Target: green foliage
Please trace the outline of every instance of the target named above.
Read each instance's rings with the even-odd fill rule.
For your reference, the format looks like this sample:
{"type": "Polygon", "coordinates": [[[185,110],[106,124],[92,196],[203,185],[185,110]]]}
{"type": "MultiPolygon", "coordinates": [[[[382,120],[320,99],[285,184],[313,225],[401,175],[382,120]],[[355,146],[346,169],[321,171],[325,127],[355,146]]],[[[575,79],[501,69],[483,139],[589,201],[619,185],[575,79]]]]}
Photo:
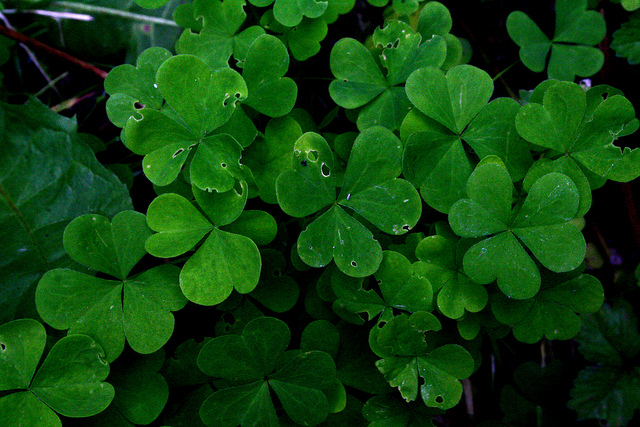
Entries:
{"type": "MultiPolygon", "coordinates": [[[[609,244],[590,216],[594,191],[610,181],[628,182],[640,177],[640,151],[628,137],[640,126],[630,98],[609,85],[574,84],[575,77],[594,75],[607,59],[596,45],[607,35],[604,16],[587,8],[587,0],[557,0],[554,37],[550,39],[524,12],[512,11],[499,31],[517,43],[521,62],[533,71],[546,71],[550,79],[518,89],[481,46],[482,61],[466,47],[478,43],[477,31],[457,19],[462,10],[436,2],[370,0],[368,6],[351,0],[197,0],[177,6],[174,0],[137,0],[138,9],[162,7],[159,24],[181,29],[174,42],[154,46],[112,69],[104,82],[106,115],[116,129],[108,143],[77,131],[78,121],[57,115],[31,97],[24,106],[1,102],[0,208],[0,425],[60,426],[75,417],[78,425],[311,426],[416,426],[454,424],[474,411],[473,401],[479,393],[500,401],[501,421],[492,420],[497,405],[476,405],[478,422],[488,425],[574,425],[574,420],[601,419],[613,426],[631,425],[640,406],[640,336],[631,306],[637,287],[624,271],[600,272],[590,269],[587,243],[609,244]],[[570,354],[571,366],[558,359],[574,347],[557,342],[575,339],[588,366],[570,354]],[[95,159],[94,152],[129,183],[137,213],[122,183],[95,159]],[[374,29],[366,12],[388,6],[374,29]],[[450,32],[464,27],[470,44],[450,32]]],[[[637,19],[632,17],[612,38],[616,53],[634,63],[637,19]]],[[[145,17],[126,10],[119,13],[134,21],[145,17]]],[[[88,4],[81,10],[108,12],[88,4]]],[[[626,199],[633,225],[633,201],[626,199]]]]}
{"type": "Polygon", "coordinates": [[[547,68],[548,77],[552,79],[573,81],[576,75],[583,77],[588,77],[599,71],[604,62],[604,53],[592,46],[601,42],[606,32],[606,26],[604,18],[595,11],[587,11],[587,0],[557,0],[556,5],[556,24],[554,36],[550,39],[529,16],[520,11],[512,12],[507,19],[507,29],[510,36],[520,48],[520,59],[531,71],[540,72],[547,68]],[[547,65],[547,57],[551,51],[550,57],[547,65]]]}
{"type": "MultiPolygon", "coordinates": [[[[630,65],[637,65],[640,61],[640,20],[638,14],[635,14],[630,17],[629,21],[623,24],[619,29],[614,32],[611,44],[611,48],[615,50],[617,56],[627,58],[630,65]]],[[[639,3],[636,8],[640,7],[639,3]]]]}
{"type": "Polygon", "coordinates": [[[9,391],[0,398],[0,421],[7,426],[31,425],[36,426],[62,426],[58,414],[70,417],[86,417],[102,412],[110,403],[114,397],[114,387],[102,381],[109,375],[109,366],[105,359],[105,353],[99,345],[86,335],[72,335],[59,340],[49,351],[41,366],[39,363],[45,347],[47,337],[45,329],[39,322],[31,319],[20,319],[0,325],[0,391],[9,391]]]}

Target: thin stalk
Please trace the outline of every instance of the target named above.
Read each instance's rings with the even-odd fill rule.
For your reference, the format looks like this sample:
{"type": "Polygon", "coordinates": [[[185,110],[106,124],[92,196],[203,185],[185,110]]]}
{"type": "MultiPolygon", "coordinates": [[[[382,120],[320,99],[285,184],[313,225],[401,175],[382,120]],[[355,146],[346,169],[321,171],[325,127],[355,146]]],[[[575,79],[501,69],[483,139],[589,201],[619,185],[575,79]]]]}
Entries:
{"type": "Polygon", "coordinates": [[[513,66],[517,65],[520,61],[518,61],[520,60],[516,61],[501,71],[492,79],[494,82],[500,78],[505,73],[510,70],[513,66]]]}
{"type": "Polygon", "coordinates": [[[117,9],[80,3],[65,1],[55,1],[50,4],[61,8],[66,8],[91,14],[101,14],[118,17],[120,18],[154,24],[176,27],[178,27],[174,20],[167,19],[141,14],[126,11],[117,9]]]}
{"type": "Polygon", "coordinates": [[[108,73],[105,71],[98,68],[91,64],[85,62],[36,40],[24,35],[4,26],[0,26],[0,35],[4,36],[17,41],[21,43],[41,50],[45,52],[58,57],[64,60],[95,74],[103,79],[105,79],[108,73]]]}

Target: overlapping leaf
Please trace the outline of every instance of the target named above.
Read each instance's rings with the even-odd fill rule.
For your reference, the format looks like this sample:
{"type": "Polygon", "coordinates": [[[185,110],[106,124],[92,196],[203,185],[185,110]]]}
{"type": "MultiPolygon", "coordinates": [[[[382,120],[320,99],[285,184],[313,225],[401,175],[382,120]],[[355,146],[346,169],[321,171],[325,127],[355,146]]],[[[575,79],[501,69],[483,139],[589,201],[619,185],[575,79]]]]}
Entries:
{"type": "Polygon", "coordinates": [[[317,212],[330,205],[330,208],[317,218],[300,235],[297,246],[298,253],[304,262],[315,267],[326,266],[333,258],[342,271],[353,277],[364,277],[376,271],[382,259],[382,251],[380,245],[366,227],[345,212],[344,207],[351,209],[386,233],[398,235],[405,233],[415,226],[421,214],[421,203],[418,193],[409,182],[397,178],[401,170],[400,164],[402,148],[400,141],[387,129],[378,126],[367,129],[359,135],[353,146],[340,192],[337,198],[333,154],[324,138],[314,133],[306,133],[295,143],[291,169],[284,171],[276,182],[276,192],[279,203],[284,212],[295,217],[303,217],[317,212]]]}
{"type": "Polygon", "coordinates": [[[462,257],[469,245],[466,241],[439,235],[425,237],[418,245],[416,249],[416,255],[420,261],[415,264],[416,269],[429,280],[437,293],[437,306],[444,315],[453,319],[460,319],[467,311],[476,313],[484,308],[488,301],[488,294],[486,288],[470,279],[462,270],[462,257]]]}
{"type": "MultiPolygon", "coordinates": [[[[521,136],[530,142],[551,150],[552,158],[559,158],[558,162],[570,164],[555,167],[565,170],[577,168],[568,159],[604,178],[619,181],[629,181],[640,175],[640,150],[626,147],[623,149],[613,144],[618,138],[633,132],[639,127],[632,104],[622,94],[609,94],[608,91],[601,92],[597,86],[586,93],[579,85],[567,82],[557,82],[546,86],[542,98],[542,103],[531,103],[521,109],[516,118],[516,127],[521,136]],[[587,95],[593,90],[594,96],[587,95]]],[[[579,183],[585,178],[578,178],[579,183]]],[[[575,175],[580,175],[577,169],[575,175]]]]}
{"type": "Polygon", "coordinates": [[[125,186],[117,177],[98,162],[92,150],[84,143],[93,141],[88,135],[77,134],[77,121],[54,113],[45,105],[31,97],[24,105],[2,104],[0,110],[0,136],[3,149],[0,158],[0,239],[3,243],[0,252],[0,324],[13,319],[20,305],[27,311],[16,317],[34,316],[35,312],[32,291],[40,278],[48,269],[77,266],[66,254],[62,245],[62,235],[67,224],[76,216],[88,213],[98,213],[111,216],[122,210],[132,209],[131,199],[125,186]]]}
{"type": "Polygon", "coordinates": [[[189,11],[193,20],[199,24],[197,28],[190,28],[185,30],[180,37],[177,44],[178,53],[196,55],[210,66],[212,70],[229,67],[228,62],[232,54],[238,63],[244,62],[249,45],[258,37],[266,32],[259,26],[252,26],[238,32],[247,17],[243,7],[247,4],[244,0],[221,0],[209,1],[195,0],[189,11]]]}
{"type": "Polygon", "coordinates": [[[145,107],[159,110],[162,106],[164,100],[156,83],[156,73],[161,64],[172,56],[171,52],[161,47],[152,47],[141,53],[137,60],[136,67],[129,64],[119,65],[110,71],[104,83],[105,90],[110,96],[106,104],[106,109],[108,117],[112,123],[119,127],[124,127],[129,118],[136,115],[136,103],[141,104],[145,107]]]}
{"type": "Polygon", "coordinates": [[[429,281],[422,274],[421,269],[415,268],[401,253],[390,251],[384,251],[382,261],[375,275],[380,289],[381,295],[371,289],[367,290],[362,287],[360,282],[340,279],[338,274],[334,273],[331,280],[333,291],[337,297],[333,304],[334,309],[339,314],[344,311],[352,313],[367,313],[369,321],[380,314],[381,321],[385,321],[393,316],[393,308],[409,312],[424,311],[430,311],[432,307],[433,290],[429,281]]]}
{"type": "Polygon", "coordinates": [[[339,106],[349,109],[362,108],[358,114],[357,124],[360,131],[377,124],[392,130],[397,129],[410,109],[410,104],[404,89],[400,86],[414,70],[428,66],[439,67],[444,63],[446,56],[446,43],[444,38],[438,35],[424,39],[407,24],[397,21],[391,21],[383,28],[375,30],[373,42],[381,46],[380,63],[387,71],[385,76],[369,50],[359,42],[353,39],[345,38],[337,42],[332,49],[330,60],[331,70],[336,79],[329,85],[329,91],[332,98],[339,106]]]}
{"type": "Polygon", "coordinates": [[[409,402],[415,400],[419,393],[426,406],[447,409],[456,405],[462,394],[462,386],[459,380],[466,378],[473,372],[474,366],[473,358],[462,346],[448,344],[434,348],[433,344],[425,340],[425,333],[441,329],[441,325],[435,316],[425,312],[417,312],[409,316],[403,315],[394,317],[383,326],[377,338],[378,348],[383,350],[384,358],[375,363],[392,387],[398,387],[403,398],[409,402]]]}
{"type": "Polygon", "coordinates": [[[206,63],[193,55],[178,55],[167,60],[160,66],[156,75],[157,86],[171,109],[161,111],[144,107],[126,121],[123,143],[134,153],[144,155],[143,170],[152,183],[161,186],[170,184],[176,179],[193,148],[197,148],[190,167],[193,182],[201,188],[224,192],[233,187],[235,181],[245,177],[239,160],[242,147],[232,136],[224,135],[205,136],[210,132],[224,125],[231,117],[238,101],[244,100],[247,95],[247,87],[242,76],[228,67],[212,72],[206,63]]]}
{"type": "Polygon", "coordinates": [[[570,339],[577,335],[580,330],[581,324],[580,317],[575,313],[590,314],[599,310],[604,299],[604,291],[599,281],[591,275],[583,274],[572,277],[547,275],[544,278],[540,292],[532,298],[523,300],[510,299],[499,293],[494,295],[491,304],[491,308],[497,319],[503,323],[513,326],[513,334],[520,342],[531,343],[537,342],[544,336],[548,339],[556,339],[563,340],[570,339]]]}
{"type": "Polygon", "coordinates": [[[547,66],[547,58],[551,49],[547,72],[550,79],[573,81],[576,75],[584,77],[588,77],[599,71],[604,62],[604,53],[593,46],[601,42],[607,32],[604,18],[597,11],[587,11],[587,0],[557,0],[556,5],[556,24],[554,37],[550,40],[528,15],[520,11],[512,12],[507,19],[507,30],[510,36],[521,49],[519,54],[522,61],[531,71],[542,72],[547,66]]]}
{"type": "Polygon", "coordinates": [[[327,22],[322,18],[311,19],[306,17],[297,25],[292,27],[288,27],[281,24],[274,18],[273,10],[267,10],[260,20],[261,25],[265,28],[276,33],[280,34],[280,38],[288,47],[294,58],[300,61],[303,61],[315,55],[319,52],[321,47],[320,42],[326,37],[328,30],[327,22]]]}
{"type": "Polygon", "coordinates": [[[613,33],[613,38],[611,44],[611,48],[616,52],[616,56],[626,58],[630,65],[637,65],[640,61],[640,20],[638,14],[633,14],[628,22],[622,24],[620,28],[613,33]]]}
{"type": "Polygon", "coordinates": [[[589,360],[596,363],[579,372],[578,376],[571,391],[571,398],[568,404],[569,408],[576,410],[580,420],[593,418],[606,421],[608,425],[619,427],[626,426],[640,407],[640,366],[633,362],[640,352],[640,337],[637,319],[629,305],[625,303],[611,306],[605,304],[599,312],[582,317],[584,327],[576,339],[580,343],[579,350],[589,360]]]}
{"type": "Polygon", "coordinates": [[[125,337],[134,350],[141,353],[152,353],[164,345],[173,333],[174,319],[171,312],[181,309],[187,303],[178,286],[178,268],[171,265],[158,266],[132,277],[128,276],[134,265],[145,255],[144,242],[151,233],[145,222],[144,215],[131,211],[125,211],[116,215],[111,222],[105,217],[98,215],[84,215],[73,220],[65,230],[64,245],[70,256],[79,263],[99,272],[114,276],[120,280],[109,280],[66,269],[49,270],[41,279],[36,290],[36,306],[41,317],[55,329],[69,329],[68,334],[88,334],[105,349],[108,360],[113,361],[119,356],[124,347],[125,337]]]}
{"type": "Polygon", "coordinates": [[[273,119],[269,121],[264,132],[264,136],[260,136],[243,154],[243,163],[250,167],[259,190],[260,199],[268,203],[277,203],[276,190],[276,181],[282,170],[290,167],[291,161],[291,153],[295,143],[302,134],[301,126],[292,118],[287,116],[281,118],[273,119]]]}
{"type": "Polygon", "coordinates": [[[96,342],[86,335],[74,335],[63,338],[54,344],[40,367],[36,370],[45,348],[46,334],[44,327],[39,322],[29,319],[20,319],[0,326],[0,391],[4,392],[0,398],[0,422],[3,426],[16,427],[24,425],[37,426],[62,426],[57,413],[68,417],[87,417],[101,412],[109,405],[114,397],[114,388],[103,380],[109,375],[109,365],[104,361],[105,354],[103,350],[96,342]]]}
{"type": "Polygon", "coordinates": [[[180,273],[180,286],[184,294],[189,300],[201,305],[215,305],[225,300],[235,288],[239,293],[248,293],[256,287],[260,275],[261,259],[256,243],[251,239],[243,235],[225,231],[219,228],[231,224],[239,218],[243,212],[248,190],[244,183],[240,194],[235,188],[224,193],[206,192],[193,187],[194,194],[198,204],[208,217],[207,218],[190,202],[182,196],[172,193],[163,194],[152,201],[147,212],[147,221],[151,229],[157,232],[146,241],[145,247],[152,255],[160,257],[173,257],[181,255],[190,250],[207,234],[207,238],[191,257],[187,260],[180,273]]]}
{"type": "Polygon", "coordinates": [[[200,410],[201,417],[207,425],[224,426],[277,425],[278,421],[270,393],[270,388],[277,395],[287,415],[298,424],[313,426],[322,423],[329,413],[329,402],[324,391],[335,382],[335,365],[330,356],[320,350],[288,355],[285,351],[290,342],[290,331],[285,323],[275,318],[261,317],[248,322],[241,335],[227,335],[215,338],[207,343],[200,352],[197,362],[201,370],[214,377],[240,380],[242,384],[218,390],[204,402],[200,410]]]}
{"type": "Polygon", "coordinates": [[[498,286],[505,295],[518,299],[532,298],[539,291],[541,280],[538,268],[524,246],[529,250],[542,265],[555,272],[568,272],[578,267],[583,260],[585,253],[585,241],[579,230],[569,222],[576,214],[579,203],[579,195],[576,186],[566,175],[555,173],[546,174],[534,183],[519,211],[512,213],[513,187],[510,176],[501,162],[487,158],[475,170],[469,178],[466,188],[470,198],[460,200],[452,206],[449,217],[450,224],[454,232],[462,237],[483,238],[466,252],[463,261],[464,271],[474,281],[484,284],[497,280],[498,286]]]}
{"type": "Polygon", "coordinates": [[[408,98],[419,111],[414,110],[406,117],[402,127],[403,138],[407,138],[403,160],[403,171],[406,178],[419,188],[424,199],[433,208],[446,213],[455,202],[465,196],[465,184],[473,169],[472,162],[466,153],[463,141],[470,145],[480,158],[490,155],[498,155],[507,166],[515,181],[522,178],[531,163],[531,156],[528,146],[515,132],[514,120],[520,107],[514,100],[502,98],[487,104],[493,92],[493,83],[488,74],[477,68],[466,65],[452,67],[446,74],[438,69],[429,67],[417,70],[408,77],[406,88],[408,98]]]}
{"type": "Polygon", "coordinates": [[[250,0],[250,3],[259,7],[265,7],[273,4],[273,13],[276,20],[281,24],[288,27],[293,27],[297,25],[302,21],[303,17],[312,18],[319,18],[326,10],[328,5],[328,1],[316,0],[250,0]]]}

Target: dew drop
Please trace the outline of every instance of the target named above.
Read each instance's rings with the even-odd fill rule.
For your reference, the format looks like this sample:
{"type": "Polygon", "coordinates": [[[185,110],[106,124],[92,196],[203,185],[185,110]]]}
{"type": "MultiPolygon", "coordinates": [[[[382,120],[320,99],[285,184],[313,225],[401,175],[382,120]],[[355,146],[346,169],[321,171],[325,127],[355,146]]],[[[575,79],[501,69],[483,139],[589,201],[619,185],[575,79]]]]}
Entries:
{"type": "Polygon", "coordinates": [[[158,88],[157,83],[156,85],[154,82],[153,87],[157,89],[158,88]]]}

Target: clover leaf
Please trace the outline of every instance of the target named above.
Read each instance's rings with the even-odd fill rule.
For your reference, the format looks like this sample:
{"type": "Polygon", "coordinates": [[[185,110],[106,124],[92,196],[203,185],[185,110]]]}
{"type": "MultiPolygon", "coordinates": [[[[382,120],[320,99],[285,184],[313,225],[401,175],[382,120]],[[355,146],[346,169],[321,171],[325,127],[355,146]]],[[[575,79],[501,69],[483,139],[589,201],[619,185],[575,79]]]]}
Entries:
{"type": "Polygon", "coordinates": [[[616,52],[616,56],[626,58],[630,65],[637,65],[640,61],[640,47],[638,42],[640,41],[640,20],[637,13],[630,17],[629,21],[622,24],[620,28],[613,33],[613,38],[611,42],[611,48],[616,52]]]}
{"type": "Polygon", "coordinates": [[[322,18],[311,19],[305,17],[297,26],[289,27],[280,24],[273,16],[273,10],[268,10],[261,18],[260,23],[266,28],[281,35],[281,40],[287,44],[291,53],[296,60],[303,61],[315,55],[319,52],[321,47],[320,42],[326,37],[328,30],[327,22],[322,18]]]}
{"type": "Polygon", "coordinates": [[[303,217],[317,212],[330,205],[330,208],[313,221],[300,235],[297,246],[298,254],[306,264],[316,267],[326,266],[333,258],[342,271],[353,277],[364,277],[376,271],[382,259],[381,246],[365,226],[345,211],[343,207],[349,208],[386,233],[398,235],[405,233],[415,226],[421,214],[421,205],[418,193],[410,183],[397,177],[401,171],[400,161],[402,150],[401,141],[390,131],[378,125],[364,131],[357,137],[350,155],[340,192],[336,198],[336,184],[333,154],[325,139],[314,133],[303,134],[295,144],[291,169],[284,171],[276,180],[276,191],[278,202],[285,213],[295,217],[303,217]]]}
{"type": "Polygon", "coordinates": [[[197,57],[190,55],[179,55],[166,60],[159,68],[156,76],[158,88],[173,112],[143,108],[137,113],[141,118],[135,116],[128,118],[124,131],[124,143],[132,152],[145,156],[143,160],[143,171],[152,183],[162,186],[172,183],[180,172],[191,150],[197,147],[191,166],[193,182],[203,189],[213,189],[224,192],[231,188],[237,179],[244,179],[244,174],[239,162],[241,147],[235,139],[228,135],[205,136],[226,123],[233,113],[237,102],[246,98],[247,87],[242,77],[230,68],[225,68],[211,72],[209,66],[197,57]]]}
{"type": "Polygon", "coordinates": [[[53,345],[42,364],[38,367],[46,342],[46,332],[41,323],[31,319],[21,319],[0,325],[0,393],[0,424],[9,427],[25,425],[36,426],[62,426],[61,421],[56,413],[69,417],[88,417],[99,413],[108,407],[114,397],[114,389],[110,384],[102,381],[109,375],[109,364],[104,360],[105,354],[103,350],[96,342],[86,335],[73,335],[62,338],[53,345]]]}
{"type": "Polygon", "coordinates": [[[549,79],[573,81],[576,75],[584,77],[590,76],[599,71],[604,62],[604,53],[594,46],[601,42],[607,32],[604,18],[597,11],[587,11],[587,0],[557,0],[556,5],[556,26],[553,38],[549,39],[528,15],[520,11],[514,11],[508,16],[506,24],[509,35],[520,48],[519,57],[525,65],[534,72],[542,72],[545,68],[548,55],[551,50],[547,71],[549,79]]]}
{"type": "Polygon", "coordinates": [[[493,82],[487,73],[473,66],[461,65],[450,68],[447,73],[432,67],[422,68],[412,73],[407,80],[406,89],[408,98],[419,111],[412,110],[405,119],[400,132],[407,137],[403,159],[403,171],[406,178],[421,190],[422,196],[429,205],[445,214],[455,202],[465,196],[465,183],[474,168],[465,150],[463,141],[470,145],[480,158],[495,154],[503,159],[515,181],[523,177],[532,161],[528,145],[515,133],[514,120],[520,107],[514,100],[503,98],[497,99],[487,104],[493,92],[493,82]]]}
{"type": "Polygon", "coordinates": [[[391,395],[387,394],[371,397],[365,404],[362,409],[362,416],[369,422],[368,427],[384,427],[388,426],[407,427],[418,425],[429,427],[434,427],[433,416],[442,414],[442,411],[422,405],[409,406],[404,402],[391,395]]]}
{"type": "Polygon", "coordinates": [[[273,13],[276,20],[281,24],[288,27],[293,27],[297,25],[302,21],[303,17],[312,18],[319,18],[326,10],[328,6],[328,1],[308,0],[249,0],[251,4],[260,7],[265,7],[273,4],[273,13]]]}
{"type": "Polygon", "coordinates": [[[440,67],[446,58],[446,43],[444,38],[438,35],[424,39],[407,24],[397,21],[391,21],[383,28],[375,29],[373,40],[375,45],[383,46],[379,56],[381,65],[388,71],[385,76],[370,51],[358,41],[348,38],[344,38],[337,42],[332,49],[330,59],[331,70],[336,79],[329,85],[329,91],[332,98],[339,106],[349,109],[362,108],[358,114],[357,126],[361,131],[375,125],[380,125],[392,130],[398,129],[411,106],[404,89],[401,85],[406,82],[408,77],[413,71],[427,66],[440,67]]]}
{"type": "Polygon", "coordinates": [[[241,381],[238,385],[218,390],[204,402],[200,410],[201,419],[208,425],[225,426],[274,425],[278,423],[273,401],[270,395],[270,389],[274,392],[288,416],[299,425],[316,425],[324,421],[329,412],[329,402],[324,391],[335,382],[335,364],[329,355],[320,351],[292,353],[286,352],[291,336],[288,326],[280,320],[269,317],[260,317],[247,323],[241,335],[230,334],[214,338],[203,347],[196,361],[201,370],[210,376],[241,381]]]}
{"type": "Polygon", "coordinates": [[[444,315],[453,319],[459,319],[468,311],[473,313],[481,311],[488,302],[488,293],[485,287],[471,280],[462,270],[462,257],[469,245],[466,241],[439,235],[425,237],[418,245],[415,252],[420,261],[415,264],[417,271],[429,280],[437,293],[437,306],[444,315]]]}
{"type": "Polygon", "coordinates": [[[244,45],[250,45],[253,40],[266,32],[259,26],[251,26],[237,33],[247,17],[243,7],[247,4],[244,0],[205,1],[195,0],[190,11],[191,17],[200,24],[197,28],[186,29],[180,37],[177,43],[177,51],[182,54],[189,54],[197,56],[210,66],[212,70],[228,67],[228,62],[232,54],[238,63],[242,63],[245,59],[247,50],[244,45]]]}
{"type": "Polygon", "coordinates": [[[485,285],[497,279],[498,286],[505,295],[518,299],[532,298],[539,291],[541,280],[538,268],[522,245],[526,246],[543,266],[555,272],[568,272],[578,267],[584,258],[586,247],[584,238],[578,229],[569,222],[576,214],[579,202],[578,190],[573,182],[564,174],[551,173],[537,179],[519,210],[512,211],[513,186],[509,174],[501,162],[486,157],[469,177],[466,188],[469,198],[460,200],[452,206],[449,216],[450,226],[460,237],[483,238],[465,253],[463,263],[465,273],[473,280],[485,285]]]}
{"type": "Polygon", "coordinates": [[[627,425],[640,407],[640,367],[637,363],[637,356],[640,352],[640,336],[637,319],[630,305],[625,302],[611,306],[604,304],[598,313],[582,316],[583,327],[576,339],[580,345],[578,349],[587,359],[597,364],[588,366],[579,372],[572,389],[568,407],[577,411],[579,420],[589,419],[593,418],[606,421],[608,425],[620,427],[627,425]]]}
{"type": "Polygon", "coordinates": [[[572,277],[564,275],[553,275],[547,274],[544,279],[539,293],[531,299],[517,300],[510,299],[500,293],[495,294],[491,304],[492,312],[501,323],[513,325],[513,334],[520,342],[531,343],[537,342],[544,336],[548,339],[568,340],[577,335],[580,330],[581,324],[580,318],[576,313],[590,314],[599,310],[604,299],[604,291],[598,279],[590,275],[584,274],[572,277]]]}
{"type": "Polygon", "coordinates": [[[282,170],[290,167],[291,161],[291,153],[295,143],[302,134],[302,130],[298,122],[289,116],[273,119],[268,122],[263,136],[259,136],[255,142],[243,152],[243,161],[251,170],[257,185],[260,198],[267,203],[277,203],[276,190],[276,181],[282,170]]]}
{"type": "Polygon", "coordinates": [[[621,149],[613,143],[618,138],[633,132],[637,129],[638,125],[633,106],[625,97],[619,94],[608,95],[605,91],[601,96],[587,96],[593,90],[596,95],[600,94],[597,87],[592,89],[586,94],[579,85],[567,82],[557,82],[549,85],[544,92],[541,103],[532,102],[521,109],[516,118],[516,127],[519,134],[529,142],[551,150],[552,158],[568,157],[577,164],[604,178],[624,182],[628,181],[640,176],[640,150],[627,148],[621,149]]]}
{"type": "Polygon", "coordinates": [[[178,256],[192,249],[208,233],[207,238],[191,257],[187,260],[180,273],[180,286],[186,298],[198,304],[207,305],[219,304],[229,296],[234,288],[241,293],[248,293],[256,287],[260,275],[261,261],[257,246],[249,237],[225,231],[218,227],[230,224],[241,216],[247,196],[247,189],[243,186],[242,195],[234,189],[224,193],[207,192],[199,190],[194,185],[193,190],[197,202],[209,218],[205,217],[192,203],[182,196],[171,193],[163,194],[152,201],[147,211],[147,220],[150,228],[158,233],[149,237],[145,245],[150,254],[161,257],[173,257],[178,256]]]}
{"type": "Polygon", "coordinates": [[[291,309],[297,302],[299,295],[299,288],[297,283],[291,276],[283,274],[287,262],[281,252],[269,248],[261,250],[262,267],[258,286],[248,294],[258,301],[265,307],[277,313],[282,313],[291,309]]]}
{"type": "Polygon", "coordinates": [[[161,64],[172,56],[171,52],[161,47],[152,47],[142,52],[137,60],[136,67],[129,64],[120,65],[112,69],[107,76],[104,83],[105,90],[110,96],[106,104],[107,115],[112,123],[119,127],[124,127],[128,119],[136,113],[135,103],[140,103],[145,107],[159,110],[163,103],[163,98],[156,83],[156,73],[161,64]]]}
{"type": "Polygon", "coordinates": [[[286,47],[277,37],[269,35],[262,35],[255,39],[248,49],[242,75],[246,83],[249,93],[245,103],[249,106],[270,117],[278,117],[286,115],[292,110],[297,98],[297,84],[290,78],[284,76],[289,68],[289,57],[286,47]]]}
{"type": "Polygon", "coordinates": [[[441,329],[441,324],[431,313],[417,312],[409,316],[405,315],[396,316],[383,326],[377,338],[378,347],[384,349],[385,357],[375,364],[393,388],[397,386],[403,398],[409,402],[415,400],[419,392],[426,406],[447,409],[456,405],[462,394],[462,386],[459,380],[466,378],[474,371],[474,361],[470,354],[460,345],[448,344],[433,348],[433,345],[424,339],[427,334],[441,329]]]}
{"type": "Polygon", "coordinates": [[[146,425],[154,421],[160,414],[166,405],[169,395],[169,387],[164,377],[158,372],[165,362],[165,353],[162,349],[152,354],[146,355],[134,355],[130,358],[117,360],[111,367],[112,371],[110,378],[116,392],[113,403],[122,415],[128,420],[135,424],[146,425]]]}
{"type": "Polygon", "coordinates": [[[56,329],[69,329],[68,334],[88,334],[105,349],[109,361],[115,360],[123,350],[125,337],[134,350],[141,353],[152,353],[164,345],[173,333],[174,319],[171,312],[181,309],[187,302],[178,287],[178,268],[170,265],[161,265],[131,277],[129,273],[134,266],[146,253],[144,246],[146,238],[151,235],[143,214],[131,211],[125,211],[116,215],[111,222],[103,216],[90,214],[77,217],[66,227],[63,241],[65,248],[72,259],[92,269],[115,277],[120,280],[103,279],[68,269],[56,269],[48,271],[40,280],[36,289],[36,306],[42,319],[56,329]]]}
{"type": "Polygon", "coordinates": [[[372,289],[365,290],[360,283],[344,280],[339,280],[335,272],[332,277],[332,288],[337,298],[333,303],[334,310],[339,314],[343,311],[354,313],[367,313],[369,321],[380,314],[380,321],[385,321],[393,316],[393,309],[398,309],[410,312],[423,311],[431,311],[433,293],[430,282],[421,275],[420,269],[416,268],[402,254],[392,251],[384,251],[382,260],[378,269],[375,274],[382,297],[372,289]]]}

